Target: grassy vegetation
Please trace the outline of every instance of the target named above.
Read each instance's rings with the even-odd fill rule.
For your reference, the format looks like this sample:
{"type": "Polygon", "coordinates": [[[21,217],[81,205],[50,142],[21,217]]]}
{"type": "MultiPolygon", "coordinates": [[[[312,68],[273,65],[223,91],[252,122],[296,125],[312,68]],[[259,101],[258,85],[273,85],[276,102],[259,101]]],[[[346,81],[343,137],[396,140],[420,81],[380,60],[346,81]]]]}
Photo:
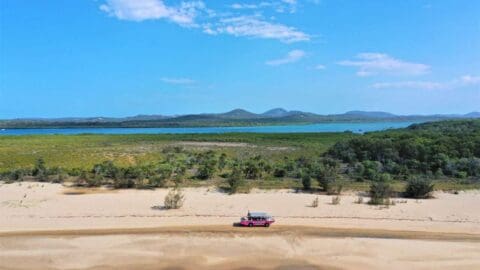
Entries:
{"type": "Polygon", "coordinates": [[[205,186],[215,185],[229,193],[246,192],[253,188],[271,189],[290,188],[312,192],[323,192],[337,195],[346,190],[362,191],[379,194],[380,201],[387,201],[390,194],[401,194],[417,198],[428,197],[428,190],[443,190],[480,189],[480,121],[449,121],[431,124],[417,125],[404,129],[366,134],[338,133],[257,134],[249,133],[211,134],[115,135],[50,135],[28,136],[0,136],[0,179],[11,181],[31,180],[60,182],[71,181],[81,186],[93,186],[106,185],[116,188],[139,188],[205,186]]]}
{"type": "MultiPolygon", "coordinates": [[[[349,133],[316,133],[294,134],[263,134],[241,133],[231,133],[229,134],[181,134],[169,135],[165,134],[155,135],[44,135],[22,136],[0,136],[0,173],[21,168],[33,168],[35,161],[39,158],[43,158],[48,165],[68,169],[76,168],[89,169],[94,165],[111,159],[117,166],[126,166],[143,164],[160,160],[166,155],[162,151],[167,147],[183,141],[208,142],[245,143],[260,147],[208,147],[226,153],[230,156],[241,156],[261,154],[273,159],[282,158],[287,153],[293,157],[297,157],[301,155],[321,155],[331,146],[338,141],[355,136],[349,133]],[[278,149],[271,149],[267,147],[281,147],[278,149]],[[288,148],[282,150],[281,146],[288,148]]],[[[202,148],[193,146],[189,148],[202,148]]]]}

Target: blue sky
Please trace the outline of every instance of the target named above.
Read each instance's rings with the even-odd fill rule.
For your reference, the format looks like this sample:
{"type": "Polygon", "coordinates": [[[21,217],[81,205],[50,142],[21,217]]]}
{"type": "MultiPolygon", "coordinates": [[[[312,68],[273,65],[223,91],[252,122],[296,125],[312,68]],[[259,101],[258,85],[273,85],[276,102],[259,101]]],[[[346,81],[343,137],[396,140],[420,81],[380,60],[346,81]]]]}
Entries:
{"type": "Polygon", "coordinates": [[[0,8],[0,118],[86,116],[124,116],[140,114],[177,114],[227,111],[238,107],[260,112],[276,107],[328,114],[356,110],[377,110],[403,114],[464,113],[480,110],[480,1],[462,0],[403,0],[393,1],[321,0],[209,1],[113,0],[51,1],[1,0],[0,8]]]}

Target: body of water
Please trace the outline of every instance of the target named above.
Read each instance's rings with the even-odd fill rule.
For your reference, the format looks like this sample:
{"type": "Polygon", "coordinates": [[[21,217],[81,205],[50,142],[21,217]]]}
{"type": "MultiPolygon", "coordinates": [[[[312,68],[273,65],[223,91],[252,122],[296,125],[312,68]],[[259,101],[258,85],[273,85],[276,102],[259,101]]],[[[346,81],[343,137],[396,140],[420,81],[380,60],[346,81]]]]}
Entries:
{"type": "Polygon", "coordinates": [[[34,129],[0,129],[0,135],[42,135],[63,134],[67,135],[76,134],[176,134],[199,133],[229,133],[233,132],[264,133],[293,133],[316,132],[340,132],[349,131],[359,133],[405,127],[418,122],[365,122],[363,123],[325,123],[305,125],[264,126],[234,127],[206,127],[172,128],[60,128],[52,129],[48,128],[34,129]]]}

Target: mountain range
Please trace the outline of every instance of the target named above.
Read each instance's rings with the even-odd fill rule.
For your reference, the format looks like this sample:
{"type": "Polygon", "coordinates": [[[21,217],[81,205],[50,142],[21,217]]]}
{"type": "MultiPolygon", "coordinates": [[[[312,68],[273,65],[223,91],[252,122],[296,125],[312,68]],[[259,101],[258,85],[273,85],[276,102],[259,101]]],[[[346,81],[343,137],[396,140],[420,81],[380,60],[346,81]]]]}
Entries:
{"type": "Polygon", "coordinates": [[[223,113],[212,113],[177,115],[172,116],[160,115],[140,115],[120,118],[106,117],[89,117],[83,118],[79,117],[61,118],[24,118],[4,120],[0,120],[0,128],[31,128],[104,127],[191,127],[214,126],[243,126],[266,125],[299,124],[325,123],[332,122],[360,122],[403,121],[432,121],[449,119],[480,118],[480,112],[473,112],[466,114],[404,115],[396,115],[391,113],[378,111],[351,111],[341,114],[322,115],[308,112],[298,111],[291,111],[280,108],[275,108],[259,114],[242,109],[235,109],[231,111],[223,113]]]}

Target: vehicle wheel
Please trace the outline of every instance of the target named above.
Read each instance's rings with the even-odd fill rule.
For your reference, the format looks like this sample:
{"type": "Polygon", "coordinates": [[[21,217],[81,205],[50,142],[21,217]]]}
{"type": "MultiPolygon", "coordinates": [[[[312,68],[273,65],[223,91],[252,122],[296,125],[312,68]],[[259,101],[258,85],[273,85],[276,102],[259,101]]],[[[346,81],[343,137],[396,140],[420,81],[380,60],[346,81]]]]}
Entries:
{"type": "Polygon", "coordinates": [[[249,227],[253,227],[253,223],[249,223],[248,225],[249,227]]]}
{"type": "Polygon", "coordinates": [[[268,227],[271,225],[269,223],[264,223],[266,224],[263,226],[268,227]]]}

